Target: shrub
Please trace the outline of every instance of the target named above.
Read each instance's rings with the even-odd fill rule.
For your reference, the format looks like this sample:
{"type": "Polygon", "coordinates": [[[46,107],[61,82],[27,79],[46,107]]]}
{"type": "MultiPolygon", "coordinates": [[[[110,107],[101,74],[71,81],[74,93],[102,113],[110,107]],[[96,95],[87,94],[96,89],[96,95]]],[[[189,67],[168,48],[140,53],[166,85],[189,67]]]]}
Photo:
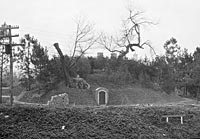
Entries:
{"type": "Polygon", "coordinates": [[[88,58],[84,57],[80,59],[77,64],[77,75],[78,73],[81,77],[86,78],[89,73],[91,73],[91,66],[89,61],[88,58]]]}

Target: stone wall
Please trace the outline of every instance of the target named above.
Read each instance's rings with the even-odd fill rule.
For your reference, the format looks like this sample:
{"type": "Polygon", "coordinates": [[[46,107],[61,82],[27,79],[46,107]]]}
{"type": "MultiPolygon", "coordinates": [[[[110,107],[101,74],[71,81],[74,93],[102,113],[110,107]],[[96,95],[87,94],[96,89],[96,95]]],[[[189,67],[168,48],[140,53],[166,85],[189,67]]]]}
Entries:
{"type": "Polygon", "coordinates": [[[64,108],[69,107],[69,101],[68,94],[67,93],[63,93],[63,94],[56,95],[51,97],[51,100],[47,102],[47,105],[52,108],[64,108]]]}

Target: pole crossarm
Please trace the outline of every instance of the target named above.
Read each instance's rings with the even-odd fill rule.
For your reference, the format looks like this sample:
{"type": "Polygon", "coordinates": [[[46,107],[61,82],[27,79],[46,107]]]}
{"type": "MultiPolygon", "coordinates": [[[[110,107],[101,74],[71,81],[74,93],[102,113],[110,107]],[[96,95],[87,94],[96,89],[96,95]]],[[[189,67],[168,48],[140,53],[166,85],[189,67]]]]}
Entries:
{"type": "Polygon", "coordinates": [[[0,35],[0,38],[4,38],[13,37],[19,37],[18,33],[17,35],[10,35],[12,36],[6,35],[0,35]]]}
{"type": "MultiPolygon", "coordinates": [[[[15,46],[24,46],[26,44],[19,44],[13,43],[10,45],[15,46]]],[[[1,43],[0,41],[0,45],[8,45],[5,43],[1,43]]]]}
{"type": "Polygon", "coordinates": [[[9,26],[11,25],[7,26],[0,27],[0,31],[1,30],[14,29],[19,29],[19,26],[9,26]]]}

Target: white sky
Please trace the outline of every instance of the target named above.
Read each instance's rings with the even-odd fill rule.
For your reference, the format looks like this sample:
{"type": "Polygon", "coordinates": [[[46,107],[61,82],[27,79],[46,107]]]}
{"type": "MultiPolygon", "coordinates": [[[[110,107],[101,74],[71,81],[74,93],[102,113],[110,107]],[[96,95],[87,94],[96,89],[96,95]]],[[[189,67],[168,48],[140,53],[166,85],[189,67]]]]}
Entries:
{"type": "MultiPolygon", "coordinates": [[[[199,9],[200,1],[198,0],[136,0],[132,1],[128,0],[1,0],[0,15],[0,24],[6,23],[12,25],[19,25],[20,28],[18,32],[21,36],[27,33],[35,37],[44,45],[48,47],[51,54],[56,53],[52,44],[58,41],[64,53],[69,53],[69,48],[72,44],[73,34],[75,30],[75,24],[74,19],[80,16],[87,18],[90,22],[95,24],[96,30],[114,34],[120,30],[122,23],[122,19],[128,16],[127,6],[131,4],[139,10],[144,11],[147,17],[159,23],[158,25],[145,28],[143,34],[142,33],[143,40],[150,40],[155,50],[158,54],[163,53],[163,43],[172,37],[175,37],[181,47],[189,49],[189,52],[193,52],[197,46],[200,46],[200,7],[199,9]]],[[[149,48],[137,51],[141,56],[149,53],[149,48]]],[[[93,50],[90,54],[96,54],[97,50],[93,50]]]]}

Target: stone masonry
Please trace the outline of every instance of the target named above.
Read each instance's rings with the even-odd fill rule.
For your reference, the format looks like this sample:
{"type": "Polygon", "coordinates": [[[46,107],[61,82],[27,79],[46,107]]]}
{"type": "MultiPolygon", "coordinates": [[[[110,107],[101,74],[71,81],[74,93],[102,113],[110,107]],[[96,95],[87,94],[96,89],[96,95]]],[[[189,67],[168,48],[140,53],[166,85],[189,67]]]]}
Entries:
{"type": "Polygon", "coordinates": [[[51,108],[64,108],[69,107],[69,101],[68,94],[67,93],[63,93],[63,94],[56,95],[51,97],[51,100],[47,102],[47,105],[51,108]]]}

